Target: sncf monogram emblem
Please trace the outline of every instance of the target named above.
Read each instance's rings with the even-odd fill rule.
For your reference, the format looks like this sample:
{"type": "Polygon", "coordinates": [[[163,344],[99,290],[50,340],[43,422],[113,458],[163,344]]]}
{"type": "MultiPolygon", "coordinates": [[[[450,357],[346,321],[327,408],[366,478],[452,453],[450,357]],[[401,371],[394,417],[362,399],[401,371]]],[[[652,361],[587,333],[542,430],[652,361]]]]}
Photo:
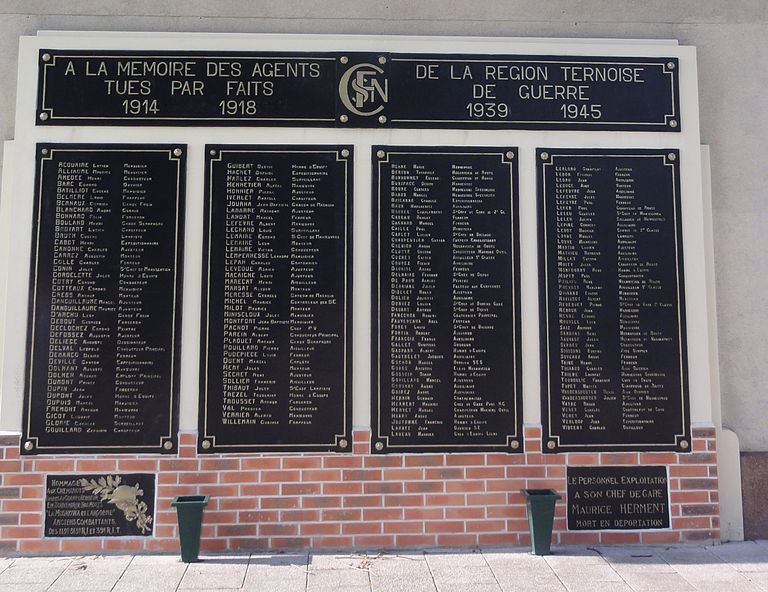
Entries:
{"type": "Polygon", "coordinates": [[[388,80],[382,76],[385,71],[374,64],[362,63],[349,68],[340,79],[339,92],[342,102],[349,111],[359,116],[371,116],[380,112],[388,101],[388,80]]]}

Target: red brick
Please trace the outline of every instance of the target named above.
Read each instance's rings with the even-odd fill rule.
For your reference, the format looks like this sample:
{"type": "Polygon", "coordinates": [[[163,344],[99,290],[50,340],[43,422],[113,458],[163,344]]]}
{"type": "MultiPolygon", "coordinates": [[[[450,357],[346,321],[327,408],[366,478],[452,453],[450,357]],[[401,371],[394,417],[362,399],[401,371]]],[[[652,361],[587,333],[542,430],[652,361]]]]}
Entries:
{"type": "Polygon", "coordinates": [[[16,447],[11,448],[4,448],[4,458],[10,460],[14,460],[20,458],[20,450],[16,447]]]}
{"type": "Polygon", "coordinates": [[[469,479],[503,479],[505,476],[505,467],[477,467],[473,468],[471,467],[466,469],[466,477],[469,479]]]}
{"type": "Polygon", "coordinates": [[[43,509],[43,505],[41,500],[29,499],[20,500],[6,499],[3,502],[3,510],[7,512],[36,512],[41,513],[43,509]]]}
{"type": "Polygon", "coordinates": [[[310,457],[284,457],[282,460],[282,469],[305,469],[322,468],[322,457],[316,456],[312,456],[310,457]]]}
{"type": "Polygon", "coordinates": [[[405,467],[412,466],[426,467],[431,466],[444,466],[446,461],[446,456],[438,454],[415,454],[411,455],[404,456],[404,463],[405,467]]]}
{"type": "Polygon", "coordinates": [[[540,478],[545,476],[545,470],[544,466],[511,466],[506,468],[506,474],[507,478],[517,479],[524,478],[540,478]]]}
{"type": "Polygon", "coordinates": [[[208,495],[215,498],[226,497],[233,497],[238,495],[238,486],[235,485],[202,484],[197,487],[199,494],[208,495]]]}
{"type": "Polygon", "coordinates": [[[354,536],[354,546],[357,548],[381,548],[379,549],[392,548],[395,546],[395,541],[393,536],[381,535],[366,535],[362,536],[354,536]]]}
{"type": "Polygon", "coordinates": [[[497,493],[471,494],[467,494],[467,505],[472,506],[480,506],[501,505],[507,503],[507,497],[505,493],[495,492],[497,493]]]}
{"type": "Polygon", "coordinates": [[[640,543],[640,533],[622,532],[603,532],[601,535],[601,543],[606,544],[635,544],[640,543]]]}
{"type": "Polygon", "coordinates": [[[559,535],[559,544],[576,545],[594,545],[599,544],[600,539],[599,537],[599,533],[595,532],[561,532],[559,535]]]}
{"type": "Polygon", "coordinates": [[[353,442],[368,442],[371,438],[371,434],[370,430],[366,429],[359,429],[353,431],[353,442]]]}
{"type": "Polygon", "coordinates": [[[477,492],[482,492],[485,488],[485,484],[481,481],[445,481],[445,493],[477,492]]]}
{"type": "Polygon", "coordinates": [[[371,453],[370,442],[360,442],[358,443],[353,443],[352,451],[354,455],[368,455],[371,453]]]}
{"type": "Polygon", "coordinates": [[[444,484],[440,481],[417,481],[415,482],[406,482],[404,485],[404,489],[405,493],[441,493],[444,489],[444,484]]]}
{"type": "Polygon", "coordinates": [[[424,506],[424,496],[420,495],[389,495],[384,497],[384,506],[424,506]]]}
{"type": "Polygon", "coordinates": [[[478,543],[481,545],[519,545],[521,541],[519,535],[516,533],[480,533],[478,539],[478,543]]]}
{"type": "Polygon", "coordinates": [[[92,539],[66,539],[62,541],[61,548],[66,553],[86,553],[88,554],[97,553],[101,551],[103,547],[101,539],[92,539]]]}
{"type": "Polygon", "coordinates": [[[670,493],[671,503],[705,503],[710,501],[710,492],[704,491],[674,491],[670,493]]]}
{"type": "Polygon", "coordinates": [[[212,484],[217,482],[217,473],[209,473],[193,472],[191,473],[181,473],[179,476],[179,484],[212,484]]]}
{"type": "Polygon", "coordinates": [[[402,467],[403,465],[403,455],[379,455],[377,456],[366,456],[364,459],[364,466],[367,468],[402,467]]]}
{"type": "Polygon", "coordinates": [[[198,471],[198,461],[196,460],[161,459],[159,462],[159,471],[198,471]]]}
{"type": "Polygon", "coordinates": [[[145,550],[151,552],[156,552],[179,553],[179,544],[177,540],[171,539],[150,539],[145,542],[145,550]]]}
{"type": "Polygon", "coordinates": [[[441,547],[463,547],[476,546],[478,542],[477,535],[475,534],[439,534],[437,538],[437,545],[441,547]]]}
{"type": "Polygon", "coordinates": [[[639,463],[642,465],[664,465],[677,464],[677,459],[678,455],[672,452],[641,452],[639,455],[639,463]]]}
{"type": "Polygon", "coordinates": [[[182,446],[178,448],[178,456],[181,458],[194,458],[197,456],[196,447],[192,446],[182,446]]]}
{"type": "Polygon", "coordinates": [[[402,535],[397,535],[395,538],[397,546],[408,547],[414,547],[435,546],[436,537],[432,535],[404,534],[402,535]]]}
{"type": "MultiPolygon", "coordinates": [[[[700,489],[710,489],[714,490],[717,489],[717,481],[714,479],[680,479],[680,485],[681,489],[685,490],[700,489]]],[[[670,467],[671,470],[674,467],[670,467]]]]}
{"type": "Polygon", "coordinates": [[[408,508],[404,509],[404,520],[442,520],[444,517],[444,509],[439,507],[435,508],[408,508]]]}
{"type": "Polygon", "coordinates": [[[256,523],[277,522],[279,519],[279,513],[273,510],[269,511],[265,511],[246,511],[238,513],[240,522],[249,523],[256,523]]]}
{"type": "Polygon", "coordinates": [[[402,481],[409,480],[418,480],[423,478],[423,469],[409,468],[407,469],[383,469],[383,479],[388,480],[398,480],[402,481]]]}
{"type": "Polygon", "coordinates": [[[424,523],[420,521],[411,522],[398,521],[394,522],[383,522],[383,529],[385,534],[409,534],[424,533],[424,523]]]}
{"type": "Polygon", "coordinates": [[[324,482],[337,481],[341,480],[342,472],[339,470],[317,469],[318,470],[309,469],[301,471],[301,480],[304,482],[324,482]]]}
{"type": "Polygon", "coordinates": [[[681,534],[682,539],[689,542],[704,541],[717,540],[719,537],[719,532],[715,530],[702,530],[698,531],[683,531],[681,534]]]}
{"type": "Polygon", "coordinates": [[[345,496],[343,499],[343,507],[381,507],[383,499],[382,496],[376,495],[365,495],[361,496],[345,496]]]}
{"type": "Polygon", "coordinates": [[[196,446],[197,442],[197,436],[196,432],[181,432],[179,435],[179,444],[186,446],[196,446]]]}
{"type": "Polygon", "coordinates": [[[294,524],[274,523],[261,523],[259,526],[259,534],[262,536],[290,536],[298,534],[298,525],[294,524]]]}
{"type": "Polygon", "coordinates": [[[668,543],[680,543],[680,533],[673,531],[663,531],[649,532],[640,532],[640,539],[644,545],[656,545],[668,543]]]}
{"type": "MultiPolygon", "coordinates": [[[[262,471],[261,476],[261,482],[292,482],[299,481],[302,473],[298,470],[268,470],[266,471],[262,471]]],[[[312,479],[304,479],[308,481],[312,479]]]]}
{"type": "Polygon", "coordinates": [[[353,537],[324,537],[314,538],[312,541],[312,547],[317,548],[345,549],[353,546],[353,537]]]}
{"type": "MultiPolygon", "coordinates": [[[[363,510],[363,519],[367,521],[398,520],[404,519],[404,511],[400,508],[367,508],[363,510]]],[[[405,510],[409,512],[413,510],[405,510]]]]}
{"type": "Polygon", "coordinates": [[[676,530],[687,529],[705,529],[710,527],[710,522],[708,517],[680,517],[678,518],[672,517],[672,528],[676,530]]]}
{"type": "Polygon", "coordinates": [[[425,469],[424,475],[426,479],[442,480],[455,479],[465,479],[465,469],[453,467],[451,468],[443,468],[425,469]]]}
{"type": "Polygon", "coordinates": [[[120,459],[118,462],[118,471],[148,471],[152,472],[157,471],[158,463],[156,460],[140,459],[120,459]]]}
{"type": "Polygon", "coordinates": [[[209,471],[235,471],[240,470],[240,459],[202,458],[200,461],[200,466],[202,470],[209,471]]]}
{"type": "Polygon", "coordinates": [[[60,460],[40,459],[34,461],[34,470],[38,472],[46,473],[46,472],[50,473],[63,471],[66,472],[70,472],[75,470],[75,460],[60,460]]]}
{"type": "Polygon", "coordinates": [[[708,477],[709,475],[707,466],[697,466],[675,465],[669,466],[669,475],[672,477],[708,477]]]}
{"type": "Polygon", "coordinates": [[[239,495],[244,496],[255,496],[274,495],[278,495],[280,491],[280,485],[276,483],[270,483],[268,484],[244,484],[239,486],[239,495]]]}
{"type": "Polygon", "coordinates": [[[461,521],[449,521],[441,520],[439,521],[428,521],[424,523],[424,532],[429,533],[465,533],[465,522],[461,521]]]}
{"type": "Polygon", "coordinates": [[[490,466],[499,465],[503,466],[517,464],[523,464],[525,461],[525,455],[517,453],[512,454],[498,453],[488,453],[486,456],[486,464],[490,466]]]}
{"type": "MultiPolygon", "coordinates": [[[[214,538],[212,537],[201,540],[201,550],[208,553],[215,552],[222,552],[229,549],[228,542],[231,540],[239,540],[237,539],[214,538]]],[[[242,540],[250,540],[254,537],[247,537],[242,540]]]]}
{"type": "Polygon", "coordinates": [[[112,460],[101,459],[97,460],[76,460],[76,470],[80,471],[97,472],[115,472],[117,469],[117,460],[112,460]]]}
{"type": "Polygon", "coordinates": [[[446,464],[449,466],[485,465],[485,454],[465,454],[459,453],[457,454],[451,454],[446,456],[446,464]]]}
{"type": "Polygon", "coordinates": [[[364,490],[366,494],[399,494],[403,493],[403,484],[396,482],[366,482],[364,485],[364,490]]]}
{"type": "Polygon", "coordinates": [[[692,429],[692,436],[695,438],[715,438],[716,434],[715,428],[711,427],[705,428],[701,427],[697,427],[692,429]]]}
{"type": "Polygon", "coordinates": [[[329,509],[327,510],[323,510],[322,515],[322,521],[360,521],[362,516],[362,509],[329,509]]]}
{"type": "Polygon", "coordinates": [[[299,497],[289,496],[282,496],[278,497],[262,497],[260,503],[260,507],[264,509],[274,509],[299,508],[301,504],[299,497]]]}
{"type": "Polygon", "coordinates": [[[178,474],[176,473],[162,472],[157,475],[157,481],[158,485],[170,484],[174,484],[178,483],[178,474]]]}
{"type": "Polygon", "coordinates": [[[555,479],[553,478],[561,479],[565,479],[566,475],[566,467],[562,466],[548,465],[546,468],[546,477],[549,479],[555,479]]]}
{"type": "Polygon", "coordinates": [[[326,468],[360,468],[363,464],[363,456],[357,456],[331,455],[323,458],[323,466],[326,468]]]}
{"type": "Polygon", "coordinates": [[[270,546],[274,548],[308,548],[312,540],[310,539],[299,537],[276,537],[271,539],[270,546]]]}
{"type": "Polygon", "coordinates": [[[40,521],[39,515],[35,514],[4,513],[0,513],[0,526],[15,525],[20,525],[20,517],[32,517],[40,521]]]}
{"type": "Polygon", "coordinates": [[[42,533],[42,530],[40,526],[5,526],[0,528],[0,532],[2,532],[2,538],[7,539],[28,539],[33,538],[37,539],[41,537],[42,533]]]}
{"type": "MultiPolygon", "coordinates": [[[[341,524],[329,522],[322,522],[320,523],[303,523],[299,525],[301,535],[326,535],[339,534],[341,531],[341,524]]],[[[356,522],[351,524],[357,524],[356,522]]]]}
{"type": "Polygon", "coordinates": [[[241,465],[242,469],[251,470],[272,470],[279,469],[281,465],[281,459],[278,457],[252,457],[250,458],[243,458],[241,461],[241,465]]]}
{"type": "Polygon", "coordinates": [[[245,538],[235,538],[229,540],[230,550],[267,550],[269,547],[269,540],[265,538],[247,537],[245,538]]]}
{"type": "Polygon", "coordinates": [[[308,508],[337,508],[341,507],[341,501],[343,499],[339,496],[314,496],[304,498],[303,503],[303,507],[308,508]]]}
{"type": "Polygon", "coordinates": [[[504,531],[506,528],[506,522],[503,520],[482,520],[478,521],[466,521],[466,528],[467,532],[495,532],[504,531]]]}
{"type": "Polygon", "coordinates": [[[465,505],[465,496],[460,494],[433,494],[424,496],[426,505],[455,506],[461,506],[465,505]]]}
{"type": "Polygon", "coordinates": [[[320,520],[320,514],[319,510],[313,510],[304,509],[300,510],[284,510],[280,512],[280,520],[286,522],[316,522],[320,520]]]}
{"type": "Polygon", "coordinates": [[[690,505],[681,505],[681,514],[684,516],[709,516],[717,514],[717,505],[711,504],[694,504],[690,505]]]}
{"type": "Polygon", "coordinates": [[[322,490],[322,485],[319,483],[283,483],[281,486],[281,494],[286,495],[320,495],[322,490]]]}
{"type": "Polygon", "coordinates": [[[0,460],[0,474],[17,472],[21,471],[21,467],[22,463],[18,460],[0,460]]]}
{"type": "Polygon", "coordinates": [[[259,482],[260,472],[256,471],[234,471],[230,472],[226,472],[220,473],[220,477],[219,481],[222,483],[254,483],[259,482]]]}
{"type": "Polygon", "coordinates": [[[606,465],[619,465],[638,464],[638,454],[635,452],[606,452],[601,454],[601,464],[606,465]]]}
{"type": "MultiPolygon", "coordinates": [[[[216,526],[216,536],[221,537],[252,536],[255,536],[257,532],[257,524],[227,524],[225,525],[220,525],[216,526]]],[[[262,523],[261,525],[262,529],[268,525],[262,523]]],[[[263,529],[261,534],[265,534],[263,529]]]]}
{"type": "Polygon", "coordinates": [[[343,481],[378,481],[382,479],[382,474],[381,470],[365,469],[347,469],[343,471],[343,481]]]}
{"type": "Polygon", "coordinates": [[[382,534],[382,524],[377,522],[354,522],[352,523],[344,523],[342,526],[342,533],[355,535],[366,534],[382,534]]]}
{"type": "Polygon", "coordinates": [[[22,473],[16,474],[5,474],[3,480],[3,486],[39,485],[43,485],[43,475],[38,473],[30,473],[28,474],[22,473]]]}
{"type": "Polygon", "coordinates": [[[336,483],[322,483],[322,493],[328,495],[339,494],[343,495],[348,494],[362,494],[363,490],[363,484],[354,482],[340,482],[336,483]]]}
{"type": "Polygon", "coordinates": [[[526,517],[526,509],[522,506],[510,506],[507,505],[503,506],[490,506],[486,508],[486,516],[489,518],[515,518],[526,517]]]}
{"type": "Polygon", "coordinates": [[[484,519],[485,509],[481,507],[458,507],[456,508],[445,508],[445,519],[484,519]]]}
{"type": "Polygon", "coordinates": [[[61,540],[47,539],[41,540],[23,540],[19,542],[19,549],[22,553],[31,554],[29,555],[36,554],[59,553],[61,550],[61,540]]]}
{"type": "Polygon", "coordinates": [[[175,486],[170,485],[168,486],[161,487],[158,493],[158,498],[169,498],[169,502],[172,497],[180,495],[193,495],[196,493],[196,489],[193,485],[175,486]]]}
{"type": "Polygon", "coordinates": [[[599,465],[599,454],[595,453],[584,453],[572,452],[567,454],[567,464],[573,466],[580,466],[599,465]]]}

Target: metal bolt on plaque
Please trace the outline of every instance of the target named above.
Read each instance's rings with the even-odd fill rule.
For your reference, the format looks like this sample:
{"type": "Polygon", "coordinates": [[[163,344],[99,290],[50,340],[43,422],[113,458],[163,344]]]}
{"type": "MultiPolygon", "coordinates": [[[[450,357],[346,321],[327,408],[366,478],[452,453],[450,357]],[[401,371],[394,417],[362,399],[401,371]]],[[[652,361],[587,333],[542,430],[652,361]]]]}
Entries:
{"type": "Polygon", "coordinates": [[[681,440],[679,445],[681,446],[679,447],[685,450],[688,449],[689,445],[689,443],[685,440],[681,440]]]}
{"type": "Polygon", "coordinates": [[[511,151],[507,151],[506,154],[506,158],[509,159],[513,159],[515,156],[514,152],[511,151]]]}
{"type": "Polygon", "coordinates": [[[29,441],[26,441],[24,444],[24,449],[28,451],[31,451],[34,447],[34,446],[33,442],[29,441]]]}
{"type": "Polygon", "coordinates": [[[555,442],[553,441],[548,441],[547,444],[547,448],[551,450],[553,450],[556,446],[555,442]]]}
{"type": "Polygon", "coordinates": [[[348,57],[346,56],[341,56],[340,58],[340,62],[343,64],[347,64],[348,62],[348,57]]]}
{"type": "Polygon", "coordinates": [[[377,157],[380,158],[384,158],[385,156],[385,152],[382,150],[378,150],[377,153],[377,157]]]}
{"type": "Polygon", "coordinates": [[[673,161],[677,160],[676,159],[676,154],[674,153],[668,153],[667,156],[668,160],[673,161]]]}
{"type": "Polygon", "coordinates": [[[213,149],[212,148],[209,152],[209,153],[211,156],[215,156],[217,155],[217,151],[213,149]]]}
{"type": "Polygon", "coordinates": [[[342,114],[339,118],[340,122],[343,123],[347,123],[348,121],[348,116],[344,114],[342,114]]]}
{"type": "Polygon", "coordinates": [[[341,439],[340,441],[339,439],[338,445],[340,448],[345,449],[347,448],[349,444],[347,440],[345,439],[341,439]]]}
{"type": "Polygon", "coordinates": [[[672,128],[676,128],[678,125],[677,121],[673,119],[669,121],[669,126],[672,128]]]}
{"type": "Polygon", "coordinates": [[[374,446],[375,449],[379,451],[383,450],[384,448],[384,444],[381,442],[376,442],[374,446]]]}
{"type": "Polygon", "coordinates": [[[540,155],[541,160],[546,161],[549,159],[549,154],[546,152],[542,152],[540,155]]]}
{"type": "Polygon", "coordinates": [[[179,148],[175,148],[173,151],[173,155],[176,157],[180,157],[182,154],[182,150],[179,148]]]}
{"type": "Polygon", "coordinates": [[[378,120],[380,124],[383,124],[387,122],[387,117],[383,115],[379,116],[378,120]]]}
{"type": "Polygon", "coordinates": [[[387,61],[386,57],[382,56],[381,55],[378,59],[378,63],[382,65],[386,63],[387,61]]]}
{"type": "Polygon", "coordinates": [[[344,158],[348,157],[350,153],[348,149],[343,149],[341,152],[341,156],[344,158]]]}
{"type": "Polygon", "coordinates": [[[43,121],[46,121],[48,118],[49,117],[47,113],[43,112],[39,114],[39,119],[43,121]]]}
{"type": "Polygon", "coordinates": [[[207,449],[206,450],[211,448],[211,441],[207,439],[202,441],[201,446],[203,449],[207,449]]]}
{"type": "Polygon", "coordinates": [[[668,61],[666,65],[668,69],[674,69],[675,67],[675,63],[670,61],[669,63],[668,61]]]}
{"type": "Polygon", "coordinates": [[[174,444],[170,441],[165,441],[163,444],[163,448],[167,450],[168,450],[172,449],[173,445],[174,444]]]}
{"type": "Polygon", "coordinates": [[[49,153],[49,149],[45,148],[44,147],[41,151],[41,153],[43,156],[47,156],[49,153]]]}
{"type": "Polygon", "coordinates": [[[51,55],[48,53],[44,53],[42,56],[42,61],[45,62],[49,62],[51,59],[51,55]]]}

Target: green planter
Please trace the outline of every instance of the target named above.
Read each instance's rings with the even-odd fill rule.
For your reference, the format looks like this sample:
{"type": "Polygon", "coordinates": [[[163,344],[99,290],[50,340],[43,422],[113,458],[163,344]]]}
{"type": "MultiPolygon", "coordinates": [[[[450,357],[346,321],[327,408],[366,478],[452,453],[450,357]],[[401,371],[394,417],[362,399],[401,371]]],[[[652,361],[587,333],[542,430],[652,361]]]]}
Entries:
{"type": "Polygon", "coordinates": [[[199,554],[202,522],[203,511],[209,500],[209,495],[175,496],[171,504],[177,511],[182,562],[189,563],[199,561],[198,554],[199,554]]]}
{"type": "Polygon", "coordinates": [[[526,499],[527,510],[532,550],[532,554],[539,555],[549,555],[552,535],[555,504],[562,497],[553,489],[522,489],[521,491],[526,499]]]}

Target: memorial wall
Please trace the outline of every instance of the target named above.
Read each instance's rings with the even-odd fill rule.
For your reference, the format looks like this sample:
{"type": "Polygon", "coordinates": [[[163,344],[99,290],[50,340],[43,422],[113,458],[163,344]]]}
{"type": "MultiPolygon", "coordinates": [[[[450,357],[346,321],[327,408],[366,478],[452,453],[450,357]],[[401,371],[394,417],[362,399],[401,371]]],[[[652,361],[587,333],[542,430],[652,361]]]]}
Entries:
{"type": "Polygon", "coordinates": [[[710,541],[719,537],[716,423],[712,409],[695,52],[675,44],[589,43],[463,40],[458,54],[451,39],[309,37],[247,38],[79,37],[65,35],[22,38],[12,192],[2,198],[14,217],[12,275],[9,303],[0,415],[8,433],[2,485],[12,498],[0,502],[1,523],[0,534],[12,550],[176,549],[172,496],[202,492],[213,496],[203,538],[204,549],[520,544],[528,539],[522,488],[554,488],[564,495],[554,523],[557,543],[710,541]],[[122,515],[109,505],[115,495],[128,495],[132,511],[122,515]]]}

